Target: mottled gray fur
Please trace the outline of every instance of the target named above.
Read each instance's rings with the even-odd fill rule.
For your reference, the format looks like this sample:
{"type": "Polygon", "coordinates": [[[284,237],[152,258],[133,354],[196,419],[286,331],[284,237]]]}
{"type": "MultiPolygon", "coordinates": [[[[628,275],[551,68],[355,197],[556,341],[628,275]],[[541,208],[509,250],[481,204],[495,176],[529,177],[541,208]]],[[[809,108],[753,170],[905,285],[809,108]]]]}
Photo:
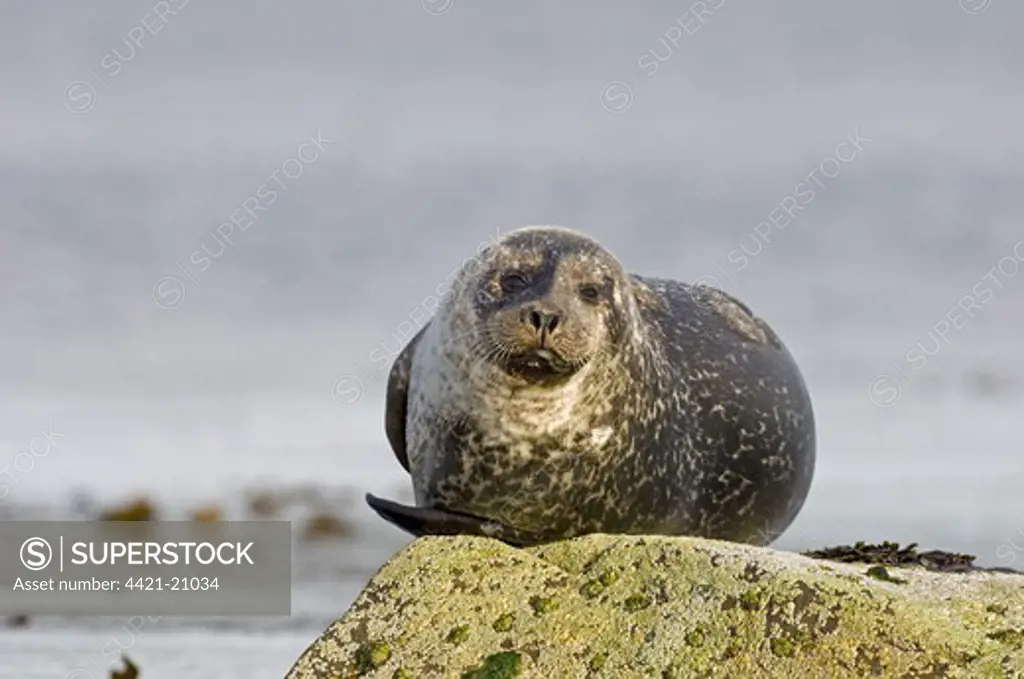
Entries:
{"type": "Polygon", "coordinates": [[[770,543],[792,523],[809,491],[815,463],[815,425],[809,395],[795,361],[768,325],[722,291],[629,274],[601,245],[577,232],[552,227],[532,227],[512,232],[463,268],[437,313],[396,359],[388,385],[386,430],[396,456],[411,475],[417,505],[467,514],[552,540],[587,533],[682,534],[761,544],[770,543]],[[565,331],[580,345],[582,367],[553,383],[536,382],[508,370],[493,346],[486,319],[527,299],[497,299],[493,279],[502,271],[522,266],[548,272],[550,280],[528,299],[556,302],[567,318],[565,331]],[[611,291],[604,305],[578,305],[561,279],[572,271],[601,275],[611,291]]]}

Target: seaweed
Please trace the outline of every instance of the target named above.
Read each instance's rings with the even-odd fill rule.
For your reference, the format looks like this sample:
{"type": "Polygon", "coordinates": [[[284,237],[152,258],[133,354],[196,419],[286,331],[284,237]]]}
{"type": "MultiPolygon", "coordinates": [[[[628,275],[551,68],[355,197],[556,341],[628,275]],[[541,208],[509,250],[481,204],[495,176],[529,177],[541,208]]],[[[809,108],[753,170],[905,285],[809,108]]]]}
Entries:
{"type": "Polygon", "coordinates": [[[138,667],[126,656],[122,654],[121,659],[125,666],[124,670],[111,670],[110,679],[137,679],[140,675],[138,667]]]}
{"type": "Polygon", "coordinates": [[[918,543],[913,543],[901,548],[899,543],[886,541],[879,544],[867,544],[861,540],[851,545],[840,545],[802,552],[802,555],[812,558],[847,563],[877,564],[898,567],[920,567],[930,571],[953,573],[986,571],[1011,573],[1024,575],[1024,572],[1002,567],[983,567],[973,564],[977,556],[939,550],[917,551],[918,543]]]}

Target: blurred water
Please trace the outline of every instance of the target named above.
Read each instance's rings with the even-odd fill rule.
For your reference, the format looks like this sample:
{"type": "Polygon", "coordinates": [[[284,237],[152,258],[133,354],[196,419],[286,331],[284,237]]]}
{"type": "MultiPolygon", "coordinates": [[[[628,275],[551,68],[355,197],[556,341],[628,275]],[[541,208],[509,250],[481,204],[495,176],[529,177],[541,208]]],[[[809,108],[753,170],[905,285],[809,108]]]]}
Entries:
{"type": "Polygon", "coordinates": [[[118,641],[127,648],[125,652],[140,669],[140,676],[157,679],[184,677],[200,679],[220,679],[224,677],[282,677],[309,642],[310,634],[306,631],[278,630],[268,633],[229,630],[151,631],[133,639],[120,625],[108,631],[94,631],[95,625],[52,631],[21,631],[0,637],[0,651],[3,655],[0,677],[15,679],[53,679],[61,676],[70,679],[107,679],[111,668],[123,669],[123,664],[114,657],[105,659],[102,649],[118,649],[118,641]]]}

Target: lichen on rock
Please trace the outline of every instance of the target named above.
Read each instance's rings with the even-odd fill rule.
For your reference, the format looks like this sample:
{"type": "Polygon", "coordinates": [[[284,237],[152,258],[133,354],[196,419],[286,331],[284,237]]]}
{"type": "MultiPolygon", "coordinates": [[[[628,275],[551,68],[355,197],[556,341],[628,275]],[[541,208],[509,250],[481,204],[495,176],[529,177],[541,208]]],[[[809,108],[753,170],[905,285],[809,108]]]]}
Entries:
{"type": "Polygon", "coordinates": [[[418,538],[380,570],[341,619],[329,627],[300,657],[286,679],[345,677],[399,677],[473,679],[591,677],[1024,677],[1024,576],[982,572],[942,573],[887,565],[881,572],[857,563],[824,562],[796,554],[724,542],[676,537],[592,535],[521,550],[480,536],[418,538]]]}

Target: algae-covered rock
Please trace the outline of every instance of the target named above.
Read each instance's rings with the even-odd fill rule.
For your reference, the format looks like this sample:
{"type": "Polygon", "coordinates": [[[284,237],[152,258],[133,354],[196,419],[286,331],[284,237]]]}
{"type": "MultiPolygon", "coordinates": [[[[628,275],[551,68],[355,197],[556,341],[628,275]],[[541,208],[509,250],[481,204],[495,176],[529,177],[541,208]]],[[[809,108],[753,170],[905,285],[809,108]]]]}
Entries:
{"type": "Polygon", "coordinates": [[[723,542],[686,538],[595,535],[521,550],[490,539],[474,537],[432,537],[416,540],[380,570],[342,619],[330,626],[301,656],[287,678],[411,677],[468,679],[594,677],[888,677],[1024,677],[1024,577],[986,572],[946,573],[888,566],[883,574],[866,564],[823,562],[795,554],[723,542]]]}

